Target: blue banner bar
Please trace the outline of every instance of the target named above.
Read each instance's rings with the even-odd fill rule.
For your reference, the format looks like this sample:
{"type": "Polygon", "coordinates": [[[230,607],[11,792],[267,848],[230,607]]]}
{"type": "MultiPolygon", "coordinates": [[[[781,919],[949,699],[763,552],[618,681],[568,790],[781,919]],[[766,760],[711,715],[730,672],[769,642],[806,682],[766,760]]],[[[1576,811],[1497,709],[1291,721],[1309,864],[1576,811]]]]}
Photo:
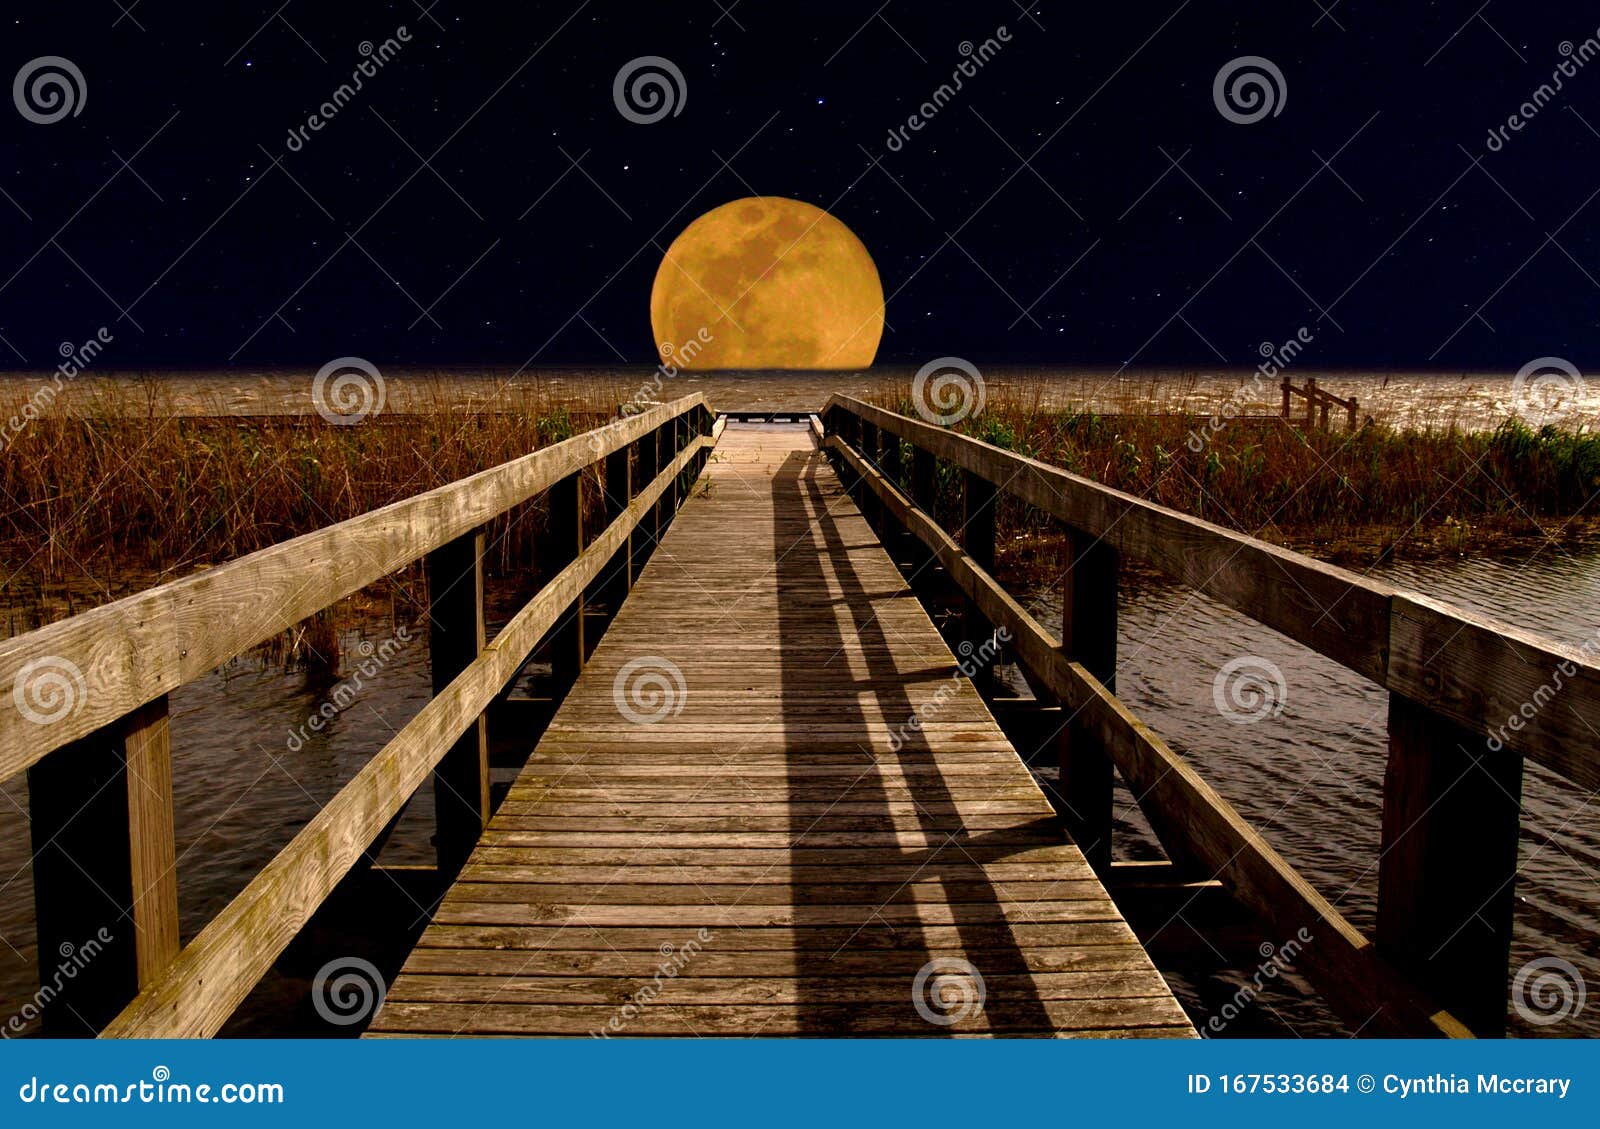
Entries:
{"type": "Polygon", "coordinates": [[[1552,1040],[1461,1043],[1409,1042],[1228,1041],[1161,1044],[1112,1042],[587,1040],[567,1042],[406,1040],[402,1041],[28,1042],[0,1046],[0,1125],[19,1126],[60,1122],[173,1125],[190,1121],[368,1125],[392,1117],[398,1125],[469,1129],[474,1117],[514,1118],[517,1125],[729,1126],[928,1125],[1144,1125],[1153,1116],[1227,1125],[1411,1125],[1445,1116],[1503,1126],[1534,1117],[1539,1127],[1600,1124],[1594,1042],[1552,1040]]]}

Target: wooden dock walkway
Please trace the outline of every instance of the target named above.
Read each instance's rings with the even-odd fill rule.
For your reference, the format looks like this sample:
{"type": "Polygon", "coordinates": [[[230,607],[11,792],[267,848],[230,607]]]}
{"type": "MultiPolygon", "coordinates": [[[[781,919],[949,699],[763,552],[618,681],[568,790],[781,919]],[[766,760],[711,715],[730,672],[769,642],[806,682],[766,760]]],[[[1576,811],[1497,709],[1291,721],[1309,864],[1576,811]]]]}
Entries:
{"type": "Polygon", "coordinates": [[[1002,732],[805,427],[731,427],[466,864],[372,1022],[370,1034],[521,1035],[1068,1034],[1102,1036],[1193,1036],[1189,1021],[1002,732]]]}
{"type": "Polygon", "coordinates": [[[95,959],[49,987],[43,1034],[154,1038],[216,1036],[265,977],[318,947],[320,913],[358,920],[387,965],[331,952],[310,992],[353,965],[383,1008],[323,1019],[333,1028],[384,1035],[1193,1035],[1195,1031],[1107,892],[1108,886],[1163,954],[1162,927],[1140,914],[1165,899],[1221,898],[1254,932],[1231,958],[1190,922],[1191,932],[1245,981],[1260,952],[1284,953],[1349,1032],[1369,1036],[1500,1036],[1530,965],[1510,975],[1525,762],[1585,796],[1600,788],[1600,662],[1595,655],[1163,507],[946,427],[843,396],[752,428],[694,395],[641,409],[491,468],[0,642],[0,681],[15,708],[0,709],[0,782],[26,774],[37,948],[63,954],[95,937],[95,959]],[[1361,930],[1116,692],[1119,588],[1131,567],[1148,568],[1361,675],[1389,697],[1374,927],[1361,930]],[[174,769],[172,695],[385,578],[416,567],[427,576],[431,696],[197,933],[180,930],[174,769]],[[996,576],[1000,503],[1054,524],[1063,561],[1060,619],[1041,623],[996,576]],[[491,637],[485,627],[485,561],[506,529],[536,521],[531,595],[491,637]],[[422,789],[432,790],[436,866],[386,866],[384,841],[422,789]],[[1166,858],[1145,865],[1114,862],[1114,779],[1125,782],[1166,858]],[[980,671],[997,634],[1033,695],[1002,694],[980,671]],[[403,922],[360,915],[368,894],[414,893],[403,922]],[[1056,765],[1047,799],[1004,735],[1056,765]],[[517,702],[529,665],[548,662],[547,697],[517,702]],[[959,621],[959,664],[922,604],[959,621]],[[521,773],[502,798],[492,772],[503,763],[521,773]]]}

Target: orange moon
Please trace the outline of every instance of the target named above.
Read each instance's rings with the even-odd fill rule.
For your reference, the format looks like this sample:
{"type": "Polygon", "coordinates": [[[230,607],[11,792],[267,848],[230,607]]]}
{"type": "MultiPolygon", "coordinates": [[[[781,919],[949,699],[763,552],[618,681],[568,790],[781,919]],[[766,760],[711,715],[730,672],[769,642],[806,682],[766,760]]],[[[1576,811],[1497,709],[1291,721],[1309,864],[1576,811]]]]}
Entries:
{"type": "Polygon", "coordinates": [[[882,337],[884,301],[878,273],[866,247],[842,222],[812,204],[781,197],[750,197],[724,204],[697,218],[671,243],[656,274],[651,296],[651,322],[661,361],[682,370],[745,368],[853,369],[870,367],[882,337]]]}

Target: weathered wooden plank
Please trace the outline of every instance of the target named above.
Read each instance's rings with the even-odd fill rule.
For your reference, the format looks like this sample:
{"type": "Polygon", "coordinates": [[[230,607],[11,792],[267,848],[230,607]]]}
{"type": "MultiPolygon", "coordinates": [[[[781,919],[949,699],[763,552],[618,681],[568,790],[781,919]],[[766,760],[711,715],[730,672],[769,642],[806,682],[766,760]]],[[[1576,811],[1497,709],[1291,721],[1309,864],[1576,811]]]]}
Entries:
{"type": "MultiPolygon", "coordinates": [[[[434,1028],[457,1033],[581,1034],[581,1008],[626,1001],[668,954],[693,941],[682,980],[705,989],[671,1000],[671,1010],[696,1007],[696,1034],[754,1034],[746,1009],[765,1006],[772,1033],[949,1033],[919,1017],[911,1003],[918,975],[933,957],[972,961],[989,981],[990,1010],[963,1033],[1047,1033],[1090,1022],[1096,1031],[1192,1034],[1174,1000],[984,705],[804,431],[776,438],[730,428],[707,475],[709,489],[685,505],[438,911],[372,1027],[379,1035],[434,1028]],[[659,715],[630,717],[625,684],[641,661],[677,675],[659,715]],[[836,1014],[847,1001],[879,1018],[850,1022],[836,1014]],[[1075,1018],[1066,1003],[1100,1010],[1075,1018]],[[799,1017],[786,1024],[777,1002],[799,1017]]],[[[651,1034],[689,1034],[669,1025],[651,1034]]]]}

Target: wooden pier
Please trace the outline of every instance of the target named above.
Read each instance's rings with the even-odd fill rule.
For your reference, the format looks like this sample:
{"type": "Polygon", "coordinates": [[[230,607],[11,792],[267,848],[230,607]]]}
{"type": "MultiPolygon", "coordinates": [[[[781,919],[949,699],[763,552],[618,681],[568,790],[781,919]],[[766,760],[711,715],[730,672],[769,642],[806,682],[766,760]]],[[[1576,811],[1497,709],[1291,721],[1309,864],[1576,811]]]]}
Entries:
{"type": "Polygon", "coordinates": [[[0,780],[28,771],[39,951],[110,937],[46,1011],[47,1032],[132,1037],[213,1036],[338,889],[377,870],[383,842],[415,792],[431,784],[437,812],[437,907],[370,1026],[372,1035],[1194,1035],[1194,1030],[1113,899],[1112,779],[1125,779],[1169,857],[1160,878],[1179,896],[1214,887],[1254,916],[1268,941],[1302,938],[1295,964],[1354,1033],[1462,1036],[1504,1031],[1524,757],[1588,792],[1600,785],[1600,665],[1583,653],[1146,502],[954,432],[840,396],[803,423],[729,421],[691,395],[374,512],[0,643],[0,680],[20,703],[41,671],[69,690],[63,709],[0,709],[0,780]],[[1123,562],[1136,560],[1355,670],[1391,695],[1376,937],[1358,931],[1115,695],[1117,585],[1123,562]],[[434,696],[224,909],[185,942],[178,930],[168,694],[382,577],[420,561],[428,573],[434,696]],[[995,506],[1004,494],[1054,517],[1071,551],[1060,625],[1039,624],[995,580],[995,506]],[[492,520],[534,509],[546,525],[540,590],[490,639],[483,618],[484,529],[492,520]],[[1042,791],[995,720],[994,657],[1024,672],[1060,761],[1059,786],[1042,791]],[[550,662],[562,697],[552,716],[507,709],[506,692],[534,656],[550,662]],[[961,601],[953,651],[923,606],[935,586],[961,601]],[[514,748],[520,773],[505,795],[491,788],[489,718],[496,748],[514,748]]]}

